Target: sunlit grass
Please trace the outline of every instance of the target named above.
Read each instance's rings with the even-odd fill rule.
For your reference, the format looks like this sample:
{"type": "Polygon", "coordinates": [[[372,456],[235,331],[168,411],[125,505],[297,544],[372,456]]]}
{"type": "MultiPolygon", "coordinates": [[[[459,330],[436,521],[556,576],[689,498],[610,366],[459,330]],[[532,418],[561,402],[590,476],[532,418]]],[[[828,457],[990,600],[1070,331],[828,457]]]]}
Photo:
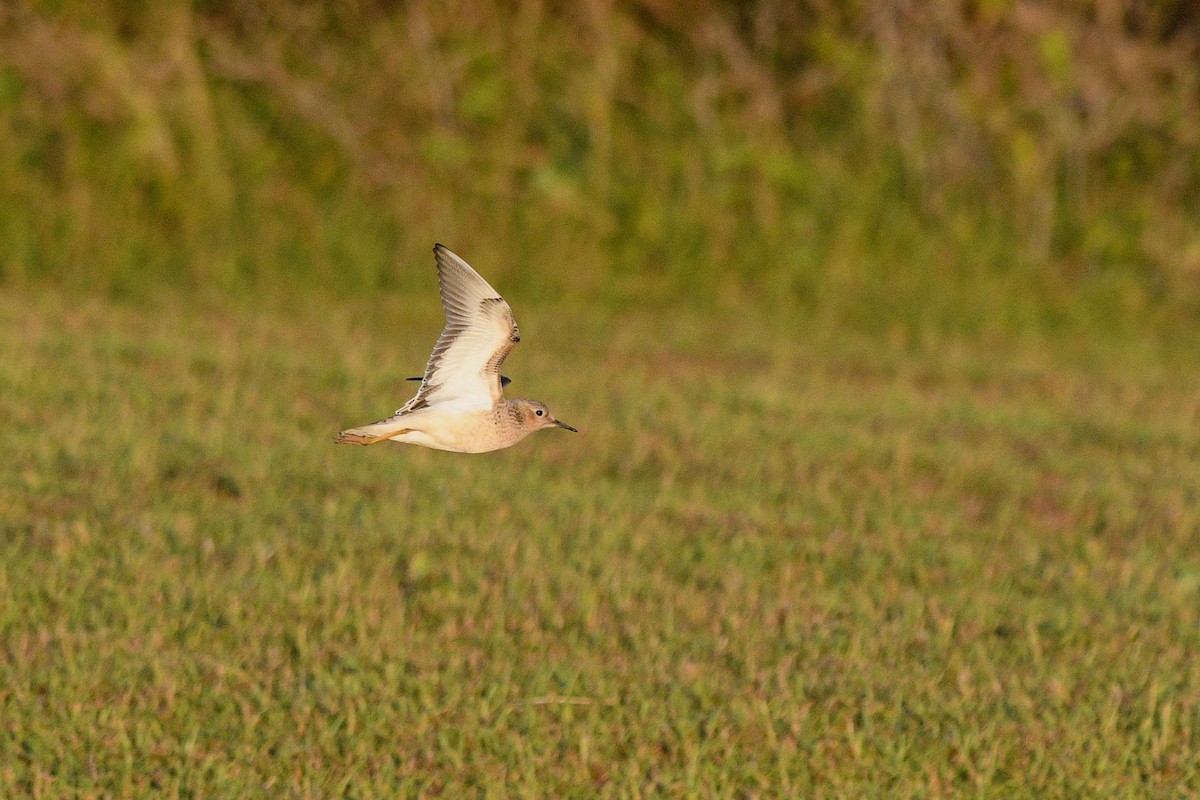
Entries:
{"type": "Polygon", "coordinates": [[[300,297],[292,310],[202,307],[167,298],[154,309],[26,292],[0,298],[0,695],[0,794],[7,796],[696,796],[1166,796],[1197,783],[1200,635],[1199,372],[1184,360],[1097,344],[1055,348],[841,340],[748,312],[643,312],[514,302],[525,339],[509,363],[513,393],[542,399],[582,433],[544,432],[513,449],[475,458],[402,447],[337,448],[330,439],[341,427],[394,409],[440,328],[436,307],[391,296],[331,305],[300,297]]]}

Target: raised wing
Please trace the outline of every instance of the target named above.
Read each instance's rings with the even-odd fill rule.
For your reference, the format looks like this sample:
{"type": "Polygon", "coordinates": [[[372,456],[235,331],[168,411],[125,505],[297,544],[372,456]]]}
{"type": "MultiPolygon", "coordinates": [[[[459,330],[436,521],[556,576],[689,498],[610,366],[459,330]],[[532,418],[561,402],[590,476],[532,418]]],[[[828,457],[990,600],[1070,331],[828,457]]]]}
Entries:
{"type": "MultiPolygon", "coordinates": [[[[511,379],[507,376],[501,374],[500,379],[501,386],[502,388],[507,386],[511,383],[511,379]]],[[[411,377],[405,379],[408,381],[423,381],[425,377],[421,376],[411,377]]]]}
{"type": "Polygon", "coordinates": [[[439,278],[440,292],[447,323],[430,356],[420,388],[416,396],[396,413],[404,413],[437,403],[454,402],[464,407],[490,408],[500,401],[502,394],[501,364],[519,341],[518,329],[509,305],[472,267],[444,246],[437,244],[434,248],[439,278]]]}

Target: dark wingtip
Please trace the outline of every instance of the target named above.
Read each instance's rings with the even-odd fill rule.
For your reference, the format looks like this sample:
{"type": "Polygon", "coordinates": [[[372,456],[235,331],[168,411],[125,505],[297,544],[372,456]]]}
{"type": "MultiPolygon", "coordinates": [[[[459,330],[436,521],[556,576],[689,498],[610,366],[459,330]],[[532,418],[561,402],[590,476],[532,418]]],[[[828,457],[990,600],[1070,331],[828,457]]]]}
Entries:
{"type": "Polygon", "coordinates": [[[512,382],[507,376],[501,375],[500,380],[501,386],[504,387],[508,385],[512,382]]]}

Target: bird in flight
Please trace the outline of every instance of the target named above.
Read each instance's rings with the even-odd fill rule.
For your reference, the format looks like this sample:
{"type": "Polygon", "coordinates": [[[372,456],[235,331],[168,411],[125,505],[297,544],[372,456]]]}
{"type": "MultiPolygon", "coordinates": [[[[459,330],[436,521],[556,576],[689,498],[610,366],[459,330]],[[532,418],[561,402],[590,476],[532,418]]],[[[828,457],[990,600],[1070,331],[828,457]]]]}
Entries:
{"type": "Polygon", "coordinates": [[[555,418],[544,403],[528,399],[504,400],[502,392],[510,380],[499,372],[505,359],[521,339],[509,304],[466,262],[441,244],[434,246],[442,304],[448,321],[430,356],[417,394],[392,416],[377,422],[340,432],[335,443],[365,445],[386,441],[408,443],[447,451],[477,453],[510,447],[539,429],[557,427],[576,432],[575,428],[555,418]]]}

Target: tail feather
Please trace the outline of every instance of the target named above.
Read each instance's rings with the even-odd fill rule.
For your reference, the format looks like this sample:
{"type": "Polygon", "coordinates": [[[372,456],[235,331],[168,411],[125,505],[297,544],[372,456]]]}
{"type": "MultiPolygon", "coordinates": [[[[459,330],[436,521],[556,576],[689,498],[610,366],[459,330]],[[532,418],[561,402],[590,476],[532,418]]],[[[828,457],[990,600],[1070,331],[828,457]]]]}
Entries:
{"type": "Polygon", "coordinates": [[[340,444],[369,445],[382,442],[412,431],[413,429],[405,426],[392,418],[368,425],[353,428],[340,432],[335,439],[335,443],[340,444]]]}

